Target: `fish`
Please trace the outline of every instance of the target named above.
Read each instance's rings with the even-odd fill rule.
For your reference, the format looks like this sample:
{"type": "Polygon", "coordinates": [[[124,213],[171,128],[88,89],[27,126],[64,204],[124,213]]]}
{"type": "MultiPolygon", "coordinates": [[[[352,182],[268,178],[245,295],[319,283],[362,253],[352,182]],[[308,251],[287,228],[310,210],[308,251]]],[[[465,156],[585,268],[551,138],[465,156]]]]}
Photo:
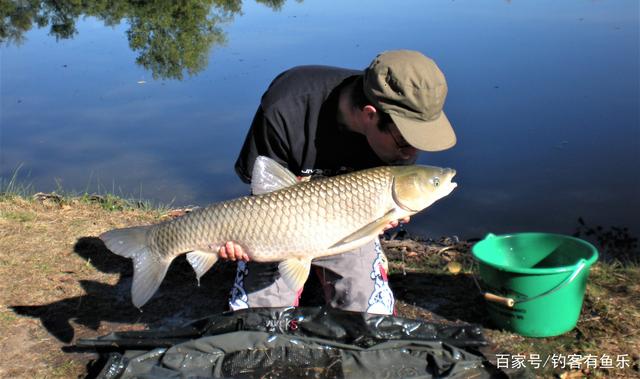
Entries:
{"type": "Polygon", "coordinates": [[[256,159],[252,173],[251,195],[215,203],[162,223],[109,230],[100,236],[107,248],[115,254],[132,259],[134,270],[131,292],[132,302],[139,309],[154,295],[163,280],[172,261],[181,254],[186,254],[187,260],[194,269],[198,281],[217,262],[219,249],[231,240],[241,246],[253,262],[279,262],[278,270],[286,285],[295,290],[301,289],[308,278],[312,259],[344,253],[370,242],[392,221],[416,214],[452,192],[457,185],[452,179],[456,173],[454,169],[420,165],[396,166],[384,166],[306,181],[299,181],[292,172],[268,157],[260,156],[256,159]]]}

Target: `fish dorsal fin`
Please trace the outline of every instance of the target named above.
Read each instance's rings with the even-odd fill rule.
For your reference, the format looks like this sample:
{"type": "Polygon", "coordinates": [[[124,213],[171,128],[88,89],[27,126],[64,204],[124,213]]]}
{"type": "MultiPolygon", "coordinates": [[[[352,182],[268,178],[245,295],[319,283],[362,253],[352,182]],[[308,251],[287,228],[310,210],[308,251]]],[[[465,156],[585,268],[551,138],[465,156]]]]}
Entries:
{"type": "Polygon", "coordinates": [[[193,268],[196,274],[198,285],[200,284],[200,278],[217,262],[218,258],[217,254],[211,252],[195,250],[186,255],[186,258],[193,268]]]}
{"type": "Polygon", "coordinates": [[[251,186],[253,195],[257,195],[271,192],[291,186],[298,183],[296,176],[287,169],[272,159],[264,156],[258,156],[255,161],[253,168],[251,186]]]}
{"type": "Polygon", "coordinates": [[[279,273],[289,288],[296,291],[300,290],[304,285],[309,275],[311,264],[311,258],[291,258],[281,262],[278,266],[279,273]]]}
{"type": "Polygon", "coordinates": [[[331,246],[329,249],[333,249],[337,248],[342,245],[346,245],[359,240],[361,241],[371,239],[378,235],[384,226],[388,224],[391,220],[395,219],[394,214],[396,209],[391,209],[381,217],[370,223],[348,236],[331,246]]]}

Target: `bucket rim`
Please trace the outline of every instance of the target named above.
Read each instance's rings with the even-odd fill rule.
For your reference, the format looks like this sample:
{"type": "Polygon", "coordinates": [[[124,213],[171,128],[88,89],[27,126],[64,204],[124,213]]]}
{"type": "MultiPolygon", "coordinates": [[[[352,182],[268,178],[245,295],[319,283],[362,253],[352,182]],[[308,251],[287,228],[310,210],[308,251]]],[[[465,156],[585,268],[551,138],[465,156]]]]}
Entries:
{"type": "Polygon", "coordinates": [[[599,255],[598,251],[594,245],[587,241],[576,237],[558,233],[534,232],[521,232],[519,233],[495,234],[489,233],[484,238],[473,245],[471,249],[473,257],[480,263],[503,271],[522,274],[537,275],[553,274],[573,271],[583,260],[585,263],[585,268],[588,268],[597,261],[599,255]],[[496,238],[504,239],[525,236],[535,236],[533,235],[558,237],[569,240],[573,240],[579,244],[584,246],[591,252],[591,256],[587,259],[583,258],[578,259],[574,264],[564,266],[545,268],[521,268],[498,264],[490,262],[478,256],[475,247],[496,238]]]}

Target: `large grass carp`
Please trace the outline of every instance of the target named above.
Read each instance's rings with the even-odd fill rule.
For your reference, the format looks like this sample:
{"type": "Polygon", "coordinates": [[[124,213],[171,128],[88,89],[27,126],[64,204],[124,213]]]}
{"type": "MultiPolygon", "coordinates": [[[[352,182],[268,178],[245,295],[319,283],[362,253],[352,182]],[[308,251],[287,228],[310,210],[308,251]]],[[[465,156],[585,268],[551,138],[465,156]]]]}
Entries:
{"type": "Polygon", "coordinates": [[[153,225],[110,230],[100,236],[110,251],[132,259],[134,264],[132,291],[132,303],[139,308],[149,300],[160,285],[173,258],[185,253],[199,280],[217,261],[219,248],[230,240],[240,244],[253,262],[279,262],[279,273],[292,289],[301,289],[309,274],[312,259],[342,253],[363,245],[375,238],[389,222],[415,214],[451,192],[457,186],[452,180],[456,172],[452,169],[418,165],[379,167],[327,178],[301,182],[288,170],[269,158],[258,157],[252,173],[252,191],[254,195],[216,203],[173,220],[153,225]]]}

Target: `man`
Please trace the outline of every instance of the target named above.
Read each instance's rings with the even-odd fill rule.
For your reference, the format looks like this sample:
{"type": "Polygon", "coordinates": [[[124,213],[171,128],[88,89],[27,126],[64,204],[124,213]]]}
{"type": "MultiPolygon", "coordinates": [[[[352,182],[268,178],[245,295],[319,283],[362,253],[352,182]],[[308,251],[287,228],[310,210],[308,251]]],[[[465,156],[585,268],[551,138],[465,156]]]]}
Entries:
{"type": "MultiPolygon", "coordinates": [[[[324,66],[304,66],[292,68],[276,77],[263,96],[235,166],[237,173],[243,181],[250,182],[254,160],[260,155],[272,158],[300,177],[327,176],[384,165],[411,164],[415,162],[419,150],[438,151],[450,148],[457,142],[454,132],[442,110],[447,92],[447,85],[443,74],[432,60],[415,51],[397,50],[379,54],[364,72],[324,66]]],[[[394,298],[387,282],[386,263],[379,241],[376,240],[354,251],[313,261],[323,287],[327,303],[334,307],[352,311],[386,314],[393,314],[394,298]]],[[[277,264],[251,262],[241,246],[231,241],[219,251],[221,257],[240,261],[229,305],[234,310],[249,307],[277,307],[296,306],[300,295],[287,287],[277,273],[277,264]]],[[[398,222],[392,222],[387,228],[398,226],[398,222]]]]}

